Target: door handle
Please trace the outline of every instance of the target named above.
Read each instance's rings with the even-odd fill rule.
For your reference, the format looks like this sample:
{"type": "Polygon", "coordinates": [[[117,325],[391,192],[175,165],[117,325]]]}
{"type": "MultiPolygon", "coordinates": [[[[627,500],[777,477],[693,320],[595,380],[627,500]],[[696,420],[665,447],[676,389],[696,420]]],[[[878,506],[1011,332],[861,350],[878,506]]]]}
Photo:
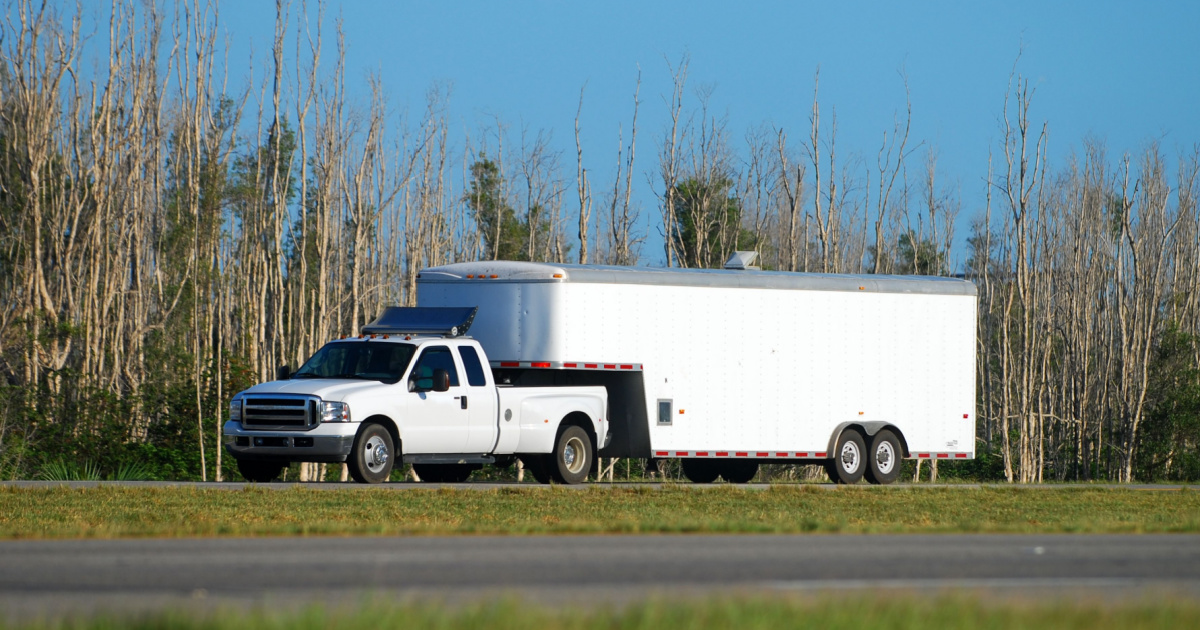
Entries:
{"type": "Polygon", "coordinates": [[[460,408],[466,410],[464,409],[468,409],[468,399],[466,395],[460,396],[456,396],[453,398],[461,400],[461,404],[460,408]]]}

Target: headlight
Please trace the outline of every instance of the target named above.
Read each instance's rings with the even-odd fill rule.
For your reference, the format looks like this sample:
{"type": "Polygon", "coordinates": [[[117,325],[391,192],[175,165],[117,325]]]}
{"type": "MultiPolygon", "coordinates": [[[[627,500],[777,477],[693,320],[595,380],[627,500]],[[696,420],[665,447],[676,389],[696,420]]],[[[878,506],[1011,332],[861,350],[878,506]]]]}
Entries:
{"type": "Polygon", "coordinates": [[[230,401],[230,420],[238,422],[242,421],[242,411],[243,407],[242,400],[238,397],[236,397],[230,401]]]}
{"type": "Polygon", "coordinates": [[[350,422],[351,420],[349,404],[342,402],[322,401],[322,405],[321,422],[325,423],[346,422],[350,422]]]}

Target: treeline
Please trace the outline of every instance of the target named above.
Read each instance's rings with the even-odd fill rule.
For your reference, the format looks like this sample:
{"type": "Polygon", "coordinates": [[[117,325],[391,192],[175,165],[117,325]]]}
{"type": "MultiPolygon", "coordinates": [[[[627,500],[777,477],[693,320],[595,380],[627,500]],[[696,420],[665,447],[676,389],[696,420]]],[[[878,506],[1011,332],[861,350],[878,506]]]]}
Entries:
{"type": "Polygon", "coordinates": [[[554,149],[550,131],[512,130],[499,119],[464,137],[451,137],[445,89],[430,89],[425,109],[411,118],[390,108],[378,78],[347,86],[343,33],[325,28],[323,9],[280,1],[271,53],[244,86],[231,86],[243,60],[226,59],[216,3],[182,0],[162,10],[134,0],[115,2],[110,21],[86,38],[80,10],[11,0],[0,33],[0,473],[9,479],[71,469],[118,477],[136,463],[157,478],[219,479],[237,476],[220,450],[220,429],[231,393],[270,376],[279,364],[297,365],[328,338],[354,332],[388,304],[413,304],[416,271],[425,266],[482,258],[717,267],[736,249],[759,250],[764,268],[809,272],[943,275],[962,271],[980,287],[978,459],[948,473],[1014,481],[1200,479],[1200,213],[1196,210],[1198,151],[1170,158],[1155,145],[1136,156],[1111,157],[1093,140],[1057,165],[1048,161],[1048,126],[1029,119],[1033,93],[1017,74],[1002,105],[1002,140],[979,165],[986,177],[987,205],[964,210],[957,190],[939,180],[937,150],[909,137],[909,106],[863,159],[837,145],[837,119],[820,103],[817,76],[806,128],[756,127],[737,138],[709,108],[707,93],[689,88],[687,58],[674,62],[664,96],[669,123],[651,139],[656,154],[638,153],[641,77],[631,87],[628,126],[613,132],[618,151],[596,161],[581,143],[580,124],[588,95],[581,89],[573,156],[554,149]],[[950,259],[958,217],[970,216],[968,259],[950,259]],[[651,180],[658,202],[643,209],[633,195],[634,181],[651,180]],[[650,230],[661,234],[664,252],[643,252],[650,230]],[[592,177],[596,163],[612,164],[605,182],[592,177]]]}

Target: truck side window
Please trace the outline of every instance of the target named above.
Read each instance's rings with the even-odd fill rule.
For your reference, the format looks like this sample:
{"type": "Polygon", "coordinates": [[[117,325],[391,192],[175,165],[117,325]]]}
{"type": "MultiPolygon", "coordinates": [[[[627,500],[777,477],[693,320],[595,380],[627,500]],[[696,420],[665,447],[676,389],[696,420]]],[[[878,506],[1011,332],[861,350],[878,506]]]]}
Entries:
{"type": "Polygon", "coordinates": [[[466,372],[469,385],[474,387],[486,385],[486,380],[482,365],[475,349],[470,346],[460,346],[459,350],[463,365],[466,372]]]}
{"type": "Polygon", "coordinates": [[[452,354],[449,347],[427,347],[421,355],[411,374],[410,378],[416,380],[418,386],[427,389],[432,388],[433,370],[442,368],[448,372],[451,386],[459,386],[459,381],[452,354]]]}

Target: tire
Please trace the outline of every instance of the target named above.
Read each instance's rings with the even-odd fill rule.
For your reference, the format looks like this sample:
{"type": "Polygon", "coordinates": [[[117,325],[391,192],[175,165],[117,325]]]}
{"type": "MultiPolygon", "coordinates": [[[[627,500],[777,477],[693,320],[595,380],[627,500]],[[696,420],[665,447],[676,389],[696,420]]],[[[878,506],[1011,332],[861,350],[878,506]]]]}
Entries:
{"type": "Polygon", "coordinates": [[[730,460],[721,463],[720,468],[720,474],[727,482],[735,484],[744,484],[748,483],[756,476],[759,467],[758,462],[743,460],[730,460]]]}
{"type": "Polygon", "coordinates": [[[259,483],[265,483],[273,481],[280,476],[285,465],[281,462],[243,459],[238,459],[237,464],[239,472],[247,481],[259,483]]]}
{"type": "Polygon", "coordinates": [[[413,464],[413,469],[423,482],[436,483],[461,483],[467,480],[476,467],[469,464],[413,464]]]}
{"type": "Polygon", "coordinates": [[[582,483],[591,471],[594,455],[591,439],[583,429],[577,426],[566,426],[559,434],[548,467],[553,480],[566,484],[572,485],[582,483]]]}
{"type": "Polygon", "coordinates": [[[363,426],[355,440],[353,449],[347,461],[350,474],[358,483],[379,483],[388,480],[394,464],[396,454],[391,434],[379,423],[368,423],[363,426]]]}
{"type": "Polygon", "coordinates": [[[681,460],[681,466],[683,474],[688,480],[694,483],[708,484],[714,482],[721,473],[715,463],[711,460],[702,458],[685,458],[681,460]]]}
{"type": "Polygon", "coordinates": [[[827,462],[826,469],[832,481],[838,484],[855,484],[861,480],[867,468],[866,448],[862,437],[855,429],[846,429],[838,438],[832,459],[827,462]]]}
{"type": "Polygon", "coordinates": [[[899,476],[903,454],[903,450],[899,440],[891,430],[883,429],[876,433],[871,441],[871,445],[868,451],[868,464],[864,475],[871,484],[889,484],[895,481],[899,476]]]}

